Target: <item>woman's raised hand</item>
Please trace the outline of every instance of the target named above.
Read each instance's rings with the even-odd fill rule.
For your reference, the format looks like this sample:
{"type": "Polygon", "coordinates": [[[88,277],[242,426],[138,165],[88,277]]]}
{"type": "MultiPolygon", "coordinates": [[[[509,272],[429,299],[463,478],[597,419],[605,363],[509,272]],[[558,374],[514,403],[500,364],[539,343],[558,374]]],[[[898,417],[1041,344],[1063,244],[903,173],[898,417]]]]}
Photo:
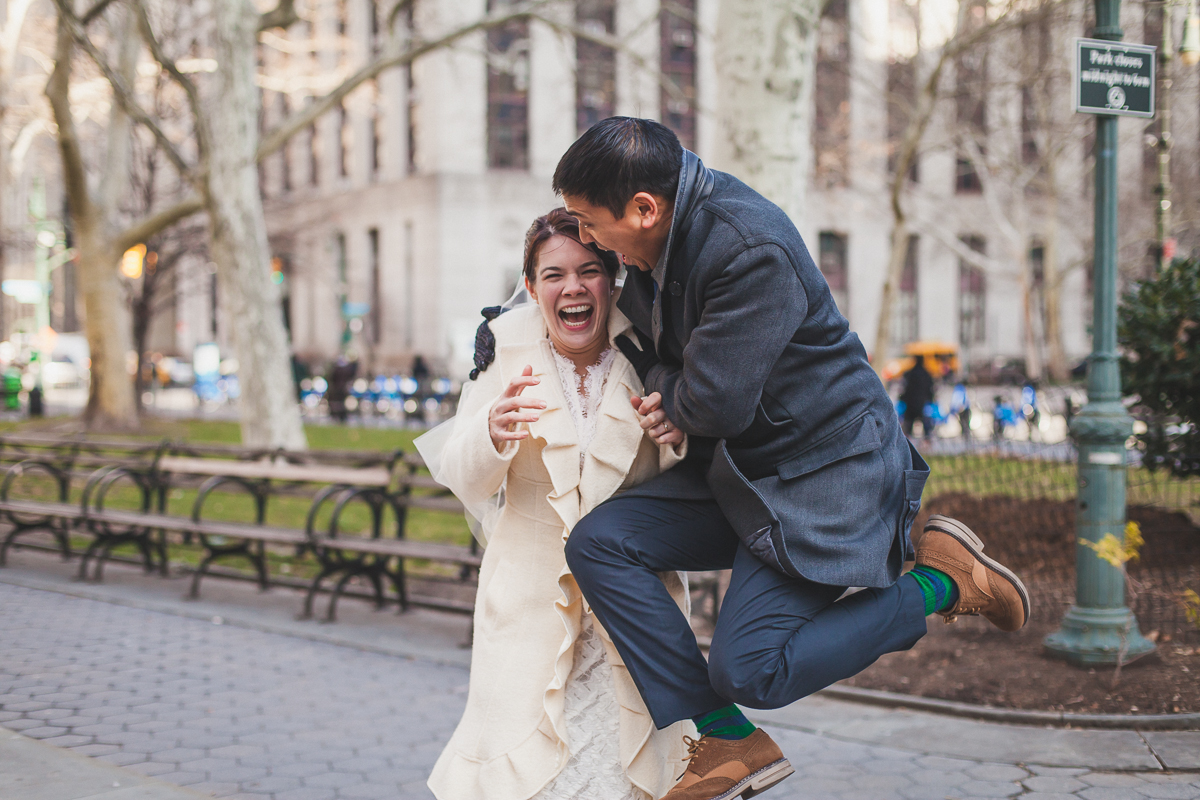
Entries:
{"type": "Polygon", "coordinates": [[[493,406],[489,415],[489,433],[494,446],[498,452],[502,451],[506,442],[525,439],[529,436],[529,430],[515,430],[519,423],[537,421],[540,415],[539,411],[547,406],[542,400],[520,397],[525,387],[540,383],[539,379],[532,376],[532,366],[527,365],[523,370],[521,375],[513,379],[497,402],[493,406]]]}

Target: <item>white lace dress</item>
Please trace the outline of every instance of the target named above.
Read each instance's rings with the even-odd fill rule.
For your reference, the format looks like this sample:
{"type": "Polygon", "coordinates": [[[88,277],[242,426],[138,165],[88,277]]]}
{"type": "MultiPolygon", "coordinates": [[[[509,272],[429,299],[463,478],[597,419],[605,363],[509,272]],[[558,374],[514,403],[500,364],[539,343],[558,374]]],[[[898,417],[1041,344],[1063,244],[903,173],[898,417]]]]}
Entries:
{"type": "MultiPolygon", "coordinates": [[[[590,612],[584,616],[580,634],[575,642],[573,667],[565,687],[564,719],[571,756],[560,774],[531,800],[653,800],[630,782],[621,763],[619,747],[619,708],[603,640],[597,635],[590,612]]],[[[554,357],[566,400],[578,433],[581,463],[596,430],[596,415],[615,352],[609,348],[588,371],[586,378],[578,376],[572,361],[554,351],[554,357]]]]}

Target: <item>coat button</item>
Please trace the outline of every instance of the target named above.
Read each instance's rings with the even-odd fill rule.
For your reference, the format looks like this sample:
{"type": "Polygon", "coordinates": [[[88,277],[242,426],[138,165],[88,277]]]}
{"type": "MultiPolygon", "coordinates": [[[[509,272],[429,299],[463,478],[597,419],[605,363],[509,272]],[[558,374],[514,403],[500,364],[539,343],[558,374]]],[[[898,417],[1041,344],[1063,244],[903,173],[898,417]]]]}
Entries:
{"type": "Polygon", "coordinates": [[[671,281],[668,286],[668,290],[671,295],[677,297],[681,295],[683,291],[682,287],[680,283],[676,281],[671,281]]]}

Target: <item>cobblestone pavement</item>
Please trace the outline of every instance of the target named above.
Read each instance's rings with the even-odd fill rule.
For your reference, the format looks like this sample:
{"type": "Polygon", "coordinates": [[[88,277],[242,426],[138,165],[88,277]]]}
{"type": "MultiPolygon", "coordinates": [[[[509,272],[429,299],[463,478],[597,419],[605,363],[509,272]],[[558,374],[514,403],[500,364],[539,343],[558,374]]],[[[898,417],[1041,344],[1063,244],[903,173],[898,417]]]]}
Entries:
{"type": "MultiPolygon", "coordinates": [[[[226,797],[282,800],[387,799],[430,798],[424,779],[464,706],[467,673],[464,668],[386,655],[0,583],[0,726],[180,785],[226,797]]],[[[858,744],[791,730],[773,729],[774,735],[799,773],[768,794],[772,800],[930,800],[1021,796],[1030,800],[1140,800],[1146,798],[1200,800],[1200,773],[1106,773],[1075,769],[1027,767],[928,756],[896,749],[858,744]]]]}

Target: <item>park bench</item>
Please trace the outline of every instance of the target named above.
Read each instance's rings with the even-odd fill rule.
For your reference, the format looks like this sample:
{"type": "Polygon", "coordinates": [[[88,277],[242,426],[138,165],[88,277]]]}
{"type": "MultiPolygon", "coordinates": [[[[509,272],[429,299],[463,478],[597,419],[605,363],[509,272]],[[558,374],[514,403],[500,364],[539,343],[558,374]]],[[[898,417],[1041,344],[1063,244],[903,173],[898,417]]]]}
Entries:
{"type": "Polygon", "coordinates": [[[482,557],[476,548],[408,540],[404,536],[409,508],[461,513],[461,505],[430,478],[419,473],[422,462],[415,456],[348,451],[292,453],[208,445],[175,445],[168,442],[105,450],[93,442],[56,442],[30,437],[6,443],[0,436],[0,469],[8,462],[0,490],[0,517],[12,526],[0,548],[0,567],[16,536],[34,530],[50,530],[66,558],[70,556],[69,531],[82,530],[93,536],[81,562],[79,576],[86,579],[89,562],[95,562],[93,579],[98,580],[113,547],[130,542],[138,547],[147,572],[157,567],[166,575],[168,534],[198,538],[205,552],[193,575],[188,596],[198,596],[200,582],[213,562],[238,555],[253,563],[261,588],[268,588],[266,546],[281,545],[312,552],[320,567],[305,596],[304,616],[311,616],[314,598],[326,580],[335,582],[325,618],[335,619],[337,600],[356,576],[370,581],[377,607],[385,602],[384,583],[394,587],[402,612],[413,603],[469,613],[473,604],[445,597],[413,596],[408,589],[404,562],[413,558],[456,565],[461,581],[477,572],[482,557]],[[312,497],[304,530],[265,525],[268,498],[275,494],[312,497]],[[243,492],[253,498],[254,520],[238,522],[205,519],[205,504],[217,490],[243,492]],[[15,477],[38,472],[54,481],[56,500],[30,500],[9,497],[15,477]],[[182,486],[198,489],[190,517],[165,513],[169,492],[182,486]],[[118,485],[131,487],[140,507],[132,510],[105,508],[106,496],[118,485]],[[355,504],[367,507],[371,521],[366,532],[346,530],[344,513],[355,504]],[[80,503],[67,503],[72,480],[87,474],[80,503]],[[88,472],[79,465],[93,466],[106,452],[116,455],[116,461],[88,472]],[[437,495],[413,494],[413,489],[438,490],[437,495]],[[394,522],[384,522],[389,510],[394,522]]]}

